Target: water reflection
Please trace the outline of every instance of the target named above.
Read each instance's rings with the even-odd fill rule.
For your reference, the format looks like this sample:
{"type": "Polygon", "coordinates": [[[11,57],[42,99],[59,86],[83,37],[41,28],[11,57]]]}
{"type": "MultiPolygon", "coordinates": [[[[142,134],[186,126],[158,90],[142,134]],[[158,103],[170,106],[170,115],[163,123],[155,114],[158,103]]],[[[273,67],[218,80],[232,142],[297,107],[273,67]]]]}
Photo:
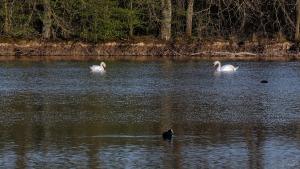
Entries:
{"type": "Polygon", "coordinates": [[[103,76],[98,76],[90,73],[88,67],[91,63],[62,62],[56,63],[12,63],[0,63],[0,166],[4,168],[145,168],[298,168],[300,164],[300,134],[299,130],[300,90],[300,64],[296,62],[275,63],[241,62],[239,71],[232,74],[222,74],[216,77],[211,63],[201,62],[175,63],[171,62],[157,63],[114,62],[109,64],[110,70],[103,76]],[[173,128],[175,136],[171,142],[163,141],[160,134],[168,128],[173,128]],[[260,79],[268,79],[269,84],[261,84],[260,79]]]}

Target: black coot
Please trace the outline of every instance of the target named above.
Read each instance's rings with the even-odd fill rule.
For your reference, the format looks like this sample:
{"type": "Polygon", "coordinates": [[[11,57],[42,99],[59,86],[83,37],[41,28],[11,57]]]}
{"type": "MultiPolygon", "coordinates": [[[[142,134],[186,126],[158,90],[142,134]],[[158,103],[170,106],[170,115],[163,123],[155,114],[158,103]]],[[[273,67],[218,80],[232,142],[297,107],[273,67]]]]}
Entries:
{"type": "Polygon", "coordinates": [[[164,140],[171,140],[174,133],[172,129],[167,130],[169,131],[163,132],[162,136],[164,140]]]}

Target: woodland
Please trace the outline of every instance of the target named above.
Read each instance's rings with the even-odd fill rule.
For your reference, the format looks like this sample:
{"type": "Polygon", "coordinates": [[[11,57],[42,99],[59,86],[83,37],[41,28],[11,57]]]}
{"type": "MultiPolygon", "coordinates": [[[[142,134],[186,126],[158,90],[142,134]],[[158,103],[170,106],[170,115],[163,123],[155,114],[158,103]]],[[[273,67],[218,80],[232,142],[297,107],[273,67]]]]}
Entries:
{"type": "Polygon", "coordinates": [[[97,43],[107,41],[128,40],[138,38],[144,39],[151,38],[167,41],[178,39],[234,39],[241,41],[256,36],[267,38],[275,38],[284,39],[292,41],[299,41],[300,9],[300,0],[0,0],[0,36],[2,41],[6,39],[39,39],[57,41],[77,41],[97,43]]]}

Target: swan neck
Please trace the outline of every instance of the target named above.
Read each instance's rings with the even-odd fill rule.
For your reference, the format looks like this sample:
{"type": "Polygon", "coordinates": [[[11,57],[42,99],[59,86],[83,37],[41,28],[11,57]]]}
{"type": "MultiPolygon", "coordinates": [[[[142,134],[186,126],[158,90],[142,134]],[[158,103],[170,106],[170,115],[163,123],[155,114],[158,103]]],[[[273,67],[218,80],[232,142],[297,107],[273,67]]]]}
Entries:
{"type": "Polygon", "coordinates": [[[216,64],[218,65],[217,70],[220,71],[221,69],[221,63],[219,62],[216,64]]]}
{"type": "Polygon", "coordinates": [[[101,61],[100,65],[104,70],[106,66],[103,62],[102,63],[101,61]]]}

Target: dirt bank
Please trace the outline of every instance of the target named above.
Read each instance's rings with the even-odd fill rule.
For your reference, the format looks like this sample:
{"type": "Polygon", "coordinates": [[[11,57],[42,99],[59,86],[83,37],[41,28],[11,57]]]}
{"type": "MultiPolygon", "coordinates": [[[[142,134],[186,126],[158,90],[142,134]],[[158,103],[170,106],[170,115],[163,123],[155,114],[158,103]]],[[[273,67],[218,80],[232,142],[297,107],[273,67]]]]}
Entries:
{"type": "Polygon", "coordinates": [[[129,43],[127,42],[113,42],[97,44],[90,44],[78,42],[50,42],[26,41],[15,43],[0,43],[0,61],[14,61],[18,60],[23,61],[67,61],[72,60],[77,61],[100,60],[134,60],[138,61],[159,60],[236,60],[255,61],[259,60],[266,61],[281,61],[300,60],[300,54],[295,50],[292,42],[279,42],[268,40],[263,43],[261,42],[239,42],[237,43],[229,41],[201,42],[184,43],[142,42],[129,43]]]}

